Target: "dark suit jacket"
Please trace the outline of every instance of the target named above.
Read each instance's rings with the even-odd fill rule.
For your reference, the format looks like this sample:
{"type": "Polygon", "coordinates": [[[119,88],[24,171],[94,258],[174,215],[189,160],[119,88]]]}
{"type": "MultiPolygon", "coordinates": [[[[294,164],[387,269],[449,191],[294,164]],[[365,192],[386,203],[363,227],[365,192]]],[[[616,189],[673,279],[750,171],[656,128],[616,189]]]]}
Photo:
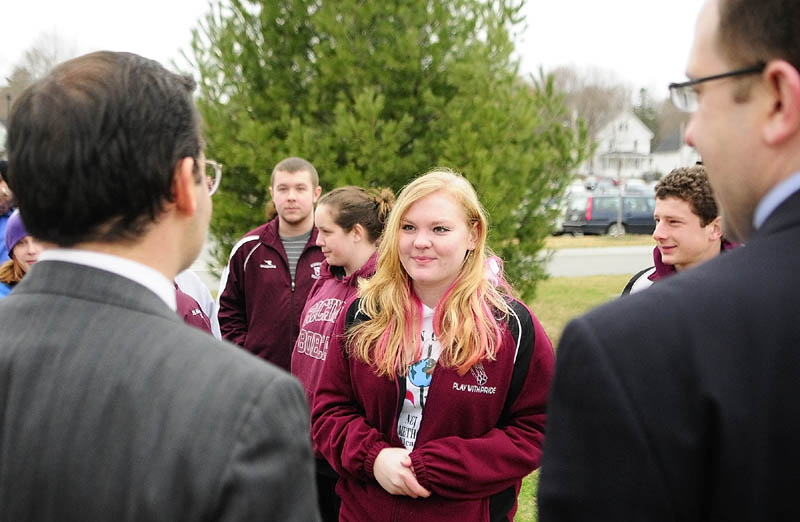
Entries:
{"type": "Polygon", "coordinates": [[[674,520],[800,520],[800,250],[800,193],[796,193],[780,206],[746,246],[666,280],[641,293],[613,302],[571,322],[562,336],[548,410],[548,423],[539,489],[540,520],[649,521],[674,520]]]}
{"type": "Polygon", "coordinates": [[[289,374],[183,323],[156,295],[137,283],[111,273],[69,263],[45,261],[36,264],[11,295],[0,302],[0,521],[101,521],[290,520],[304,522],[317,519],[307,408],[302,388],[289,374]]]}

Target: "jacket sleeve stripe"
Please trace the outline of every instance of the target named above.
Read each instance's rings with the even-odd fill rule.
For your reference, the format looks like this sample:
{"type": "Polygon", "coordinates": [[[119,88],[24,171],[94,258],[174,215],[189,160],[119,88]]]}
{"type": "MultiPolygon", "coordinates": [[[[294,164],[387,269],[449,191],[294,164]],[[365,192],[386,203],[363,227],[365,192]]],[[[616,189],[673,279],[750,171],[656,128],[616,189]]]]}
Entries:
{"type": "MultiPolygon", "coordinates": [[[[522,327],[521,320],[516,312],[513,307],[509,306],[509,310],[513,318],[516,322],[517,326],[516,332],[517,336],[515,344],[515,349],[514,362],[516,365],[517,355],[519,354],[520,344],[521,346],[522,327]]],[[[512,328],[512,332],[514,331],[512,328]]]]}
{"type": "MultiPolygon", "coordinates": [[[[217,297],[215,301],[215,306],[217,314],[215,314],[216,324],[218,324],[218,316],[220,301],[220,297],[227,286],[227,282],[230,271],[230,263],[233,257],[240,247],[241,248],[245,243],[256,240],[260,237],[256,235],[251,235],[244,237],[235,244],[230,253],[228,262],[225,266],[221,275],[218,288],[217,297]]],[[[245,261],[245,266],[250,256],[257,247],[257,243],[256,245],[247,257],[245,261]]]]}

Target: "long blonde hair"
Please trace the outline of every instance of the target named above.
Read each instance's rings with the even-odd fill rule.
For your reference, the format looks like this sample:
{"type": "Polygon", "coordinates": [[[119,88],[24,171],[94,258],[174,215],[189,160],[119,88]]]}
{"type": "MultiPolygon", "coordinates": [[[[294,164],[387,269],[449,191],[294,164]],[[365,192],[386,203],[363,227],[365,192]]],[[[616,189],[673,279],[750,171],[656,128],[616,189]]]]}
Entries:
{"type": "Polygon", "coordinates": [[[0,282],[7,284],[12,286],[21,281],[26,272],[25,271],[20,263],[13,256],[0,266],[0,282]]]}
{"type": "Polygon", "coordinates": [[[347,345],[351,355],[375,368],[377,375],[394,377],[405,374],[408,366],[417,360],[421,353],[422,304],[412,290],[410,278],[399,258],[398,235],[404,215],[415,202],[433,193],[441,191],[451,195],[464,209],[468,226],[476,228],[477,236],[474,250],[467,252],[459,275],[437,305],[433,321],[434,332],[441,345],[439,363],[446,367],[454,367],[462,375],[480,360],[495,360],[502,338],[501,324],[507,313],[505,295],[509,289],[502,277],[499,263],[494,264],[496,271],[490,270],[488,261],[491,255],[486,246],[488,219],[471,184],[461,175],[445,169],[435,169],[410,182],[401,192],[389,217],[379,249],[375,276],[368,280],[362,280],[359,289],[360,309],[368,318],[347,331],[347,345]]]}

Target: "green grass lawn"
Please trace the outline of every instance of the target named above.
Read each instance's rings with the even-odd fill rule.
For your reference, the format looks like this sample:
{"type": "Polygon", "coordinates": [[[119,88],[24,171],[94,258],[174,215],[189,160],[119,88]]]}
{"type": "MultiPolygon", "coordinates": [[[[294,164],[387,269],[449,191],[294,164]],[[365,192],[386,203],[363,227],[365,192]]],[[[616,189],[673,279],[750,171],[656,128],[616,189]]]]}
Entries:
{"type": "MultiPolygon", "coordinates": [[[[555,347],[565,325],[572,318],[580,315],[598,305],[618,297],[632,274],[626,275],[551,278],[538,284],[536,298],[529,304],[533,312],[541,322],[555,347]]],[[[537,522],[536,495],[539,474],[537,470],[524,480],[520,494],[516,522],[537,522]]],[[[644,236],[649,240],[648,244],[652,244],[652,239],[648,236],[644,236]]],[[[621,238],[606,238],[615,241],[621,238]]],[[[567,238],[581,240],[585,238],[567,238]]],[[[585,246],[599,246],[597,245],[581,245],[585,246]]]]}

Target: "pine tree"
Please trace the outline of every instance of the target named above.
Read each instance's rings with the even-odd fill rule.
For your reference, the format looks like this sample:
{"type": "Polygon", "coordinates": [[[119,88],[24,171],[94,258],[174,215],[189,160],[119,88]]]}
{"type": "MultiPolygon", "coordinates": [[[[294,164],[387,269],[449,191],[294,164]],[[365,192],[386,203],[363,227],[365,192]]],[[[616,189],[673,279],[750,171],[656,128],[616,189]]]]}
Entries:
{"type": "Polygon", "coordinates": [[[520,79],[508,30],[518,24],[520,3],[513,0],[392,0],[373,2],[361,0],[266,0],[251,2],[232,0],[230,5],[216,5],[193,36],[193,61],[201,77],[199,105],[206,124],[208,155],[226,164],[226,174],[216,199],[211,231],[221,246],[217,255],[222,264],[232,243],[249,229],[263,222],[263,206],[272,166],[284,157],[298,154],[316,165],[324,190],[347,184],[390,187],[396,191],[416,176],[435,166],[449,167],[464,174],[476,188],[490,215],[490,245],[504,259],[511,281],[524,297],[530,297],[543,269],[536,256],[551,225],[545,203],[562,192],[573,168],[583,160],[589,146],[582,126],[571,123],[561,98],[549,78],[539,77],[532,84],[520,79]]]}

